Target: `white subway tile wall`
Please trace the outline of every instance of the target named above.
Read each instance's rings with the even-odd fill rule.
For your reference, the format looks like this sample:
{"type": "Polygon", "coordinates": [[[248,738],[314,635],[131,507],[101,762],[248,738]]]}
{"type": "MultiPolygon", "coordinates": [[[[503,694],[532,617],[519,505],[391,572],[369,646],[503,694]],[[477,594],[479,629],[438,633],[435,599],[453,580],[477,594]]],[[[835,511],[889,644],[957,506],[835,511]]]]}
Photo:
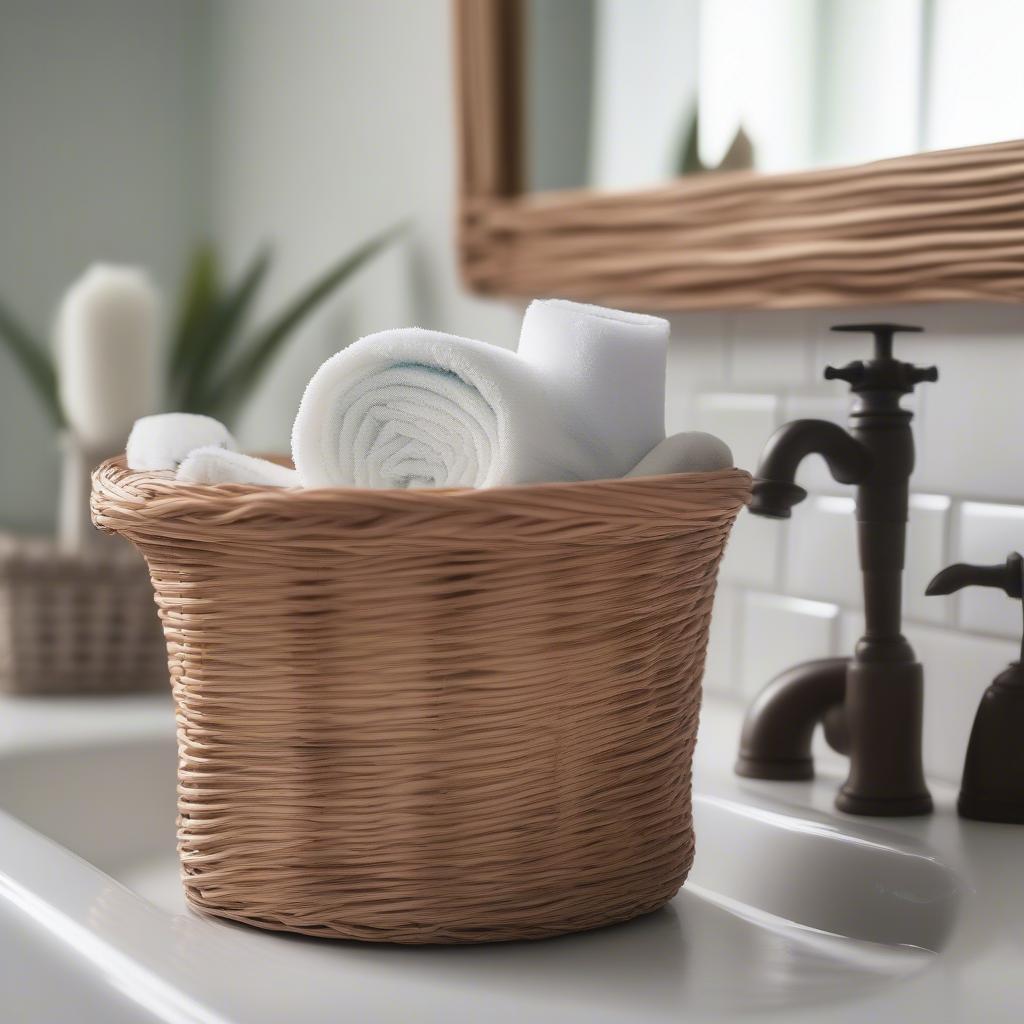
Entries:
{"type": "MultiPolygon", "coordinates": [[[[1010,551],[1020,549],[1024,541],[1024,507],[980,502],[964,502],[959,508],[959,519],[954,548],[954,560],[979,564],[1001,563],[1010,551]]],[[[965,629],[1019,638],[1022,626],[1021,603],[1008,600],[1003,592],[995,589],[972,587],[959,593],[956,598],[958,609],[958,624],[965,629]]]]}
{"type": "Polygon", "coordinates": [[[924,442],[921,447],[917,477],[918,488],[939,494],[951,489],[962,496],[979,496],[1010,503],[1020,503],[1024,494],[1024,445],[1022,441],[1024,354],[1019,350],[1024,327],[1016,337],[979,336],[980,332],[966,332],[953,336],[918,336],[896,350],[916,363],[926,360],[940,367],[940,379],[922,396],[921,425],[924,442]]]}
{"type": "Polygon", "coordinates": [[[765,441],[778,425],[779,399],[773,394],[708,392],[696,395],[696,428],[721,436],[730,446],[737,466],[747,466],[755,464],[765,441]]]}
{"type": "Polygon", "coordinates": [[[747,697],[757,693],[768,679],[799,661],[830,656],[837,652],[840,608],[833,604],[771,594],[746,592],[743,603],[743,634],[741,638],[740,690],[747,697]]]}
{"type": "Polygon", "coordinates": [[[732,380],[737,383],[749,382],[758,385],[773,383],[791,386],[812,378],[811,353],[805,341],[808,316],[800,314],[780,318],[770,313],[750,313],[735,319],[731,358],[732,380]]]}
{"type": "MultiPolygon", "coordinates": [[[[887,320],[924,326],[925,334],[897,336],[896,355],[916,363],[939,366],[940,382],[924,385],[902,404],[913,411],[918,458],[912,486],[904,592],[906,632],[926,669],[925,755],[928,772],[957,781],[977,702],[994,675],[1017,655],[1022,611],[1001,592],[974,590],[949,598],[924,598],[923,590],[936,571],[955,561],[1001,562],[1012,549],[1024,552],[1024,307],[948,305],[803,312],[707,313],[675,316],[669,365],[666,422],[669,430],[704,429],[718,434],[731,445],[738,465],[753,471],[765,442],[778,426],[794,418],[823,418],[845,424],[849,401],[847,385],[822,380],[823,366],[869,356],[870,338],[828,332],[833,323],[887,320]]],[[[797,480],[810,494],[786,523],[741,514],[723,564],[710,640],[705,685],[711,690],[747,699],[779,671],[800,660],[850,652],[860,632],[861,612],[850,489],[831,480],[822,460],[813,456],[802,466],[797,480]]]]}
{"type": "Polygon", "coordinates": [[[771,590],[777,584],[780,563],[786,534],[786,524],[751,515],[744,509],[736,521],[721,568],[722,580],[760,589],[771,590]]]}
{"type": "Polygon", "coordinates": [[[738,692],[738,674],[737,639],[741,634],[742,625],[741,616],[740,592],[723,581],[717,590],[709,637],[704,676],[705,685],[722,692],[738,692]]]}
{"type": "Polygon", "coordinates": [[[924,668],[926,681],[924,756],[926,772],[958,782],[962,770],[967,743],[979,703],[985,690],[999,672],[1019,656],[1019,647],[1008,641],[995,641],[949,630],[908,625],[906,634],[924,668]]]}
{"type": "Polygon", "coordinates": [[[782,581],[789,592],[806,597],[838,602],[848,606],[856,606],[860,598],[860,577],[856,545],[857,541],[853,498],[848,496],[812,495],[804,503],[803,515],[796,520],[796,529],[790,531],[790,549],[782,581]]]}
{"type": "MultiPolygon", "coordinates": [[[[950,622],[952,610],[952,597],[928,597],[924,595],[928,584],[937,571],[950,561],[949,526],[952,501],[948,495],[911,494],[909,513],[904,580],[904,610],[906,619],[943,624],[950,622]]],[[[1024,544],[1024,538],[1019,537],[1010,544],[1024,544]]]]}

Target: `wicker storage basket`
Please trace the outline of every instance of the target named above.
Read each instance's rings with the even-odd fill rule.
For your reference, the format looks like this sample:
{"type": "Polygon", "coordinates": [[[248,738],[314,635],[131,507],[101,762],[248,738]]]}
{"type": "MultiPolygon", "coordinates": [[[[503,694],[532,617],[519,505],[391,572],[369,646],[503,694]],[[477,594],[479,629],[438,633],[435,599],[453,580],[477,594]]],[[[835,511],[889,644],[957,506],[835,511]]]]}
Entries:
{"type": "Polygon", "coordinates": [[[94,474],[93,520],[133,541],[147,557],[166,636],[177,713],[179,750],[179,849],[187,898],[196,909],[260,927],[359,940],[434,943],[540,938],[625,920],[663,906],[686,878],[693,854],[690,777],[706,641],[719,561],[733,520],[749,495],[750,476],[741,471],[467,491],[320,490],[286,491],[234,485],[197,486],[174,483],[161,474],[134,474],[114,459],[94,474]]]}
{"type": "Polygon", "coordinates": [[[62,553],[50,539],[0,535],[0,693],[23,696],[138,691],[167,687],[167,669],[162,638],[145,564],[127,544],[108,544],[101,550],[75,555],[62,553]]]}

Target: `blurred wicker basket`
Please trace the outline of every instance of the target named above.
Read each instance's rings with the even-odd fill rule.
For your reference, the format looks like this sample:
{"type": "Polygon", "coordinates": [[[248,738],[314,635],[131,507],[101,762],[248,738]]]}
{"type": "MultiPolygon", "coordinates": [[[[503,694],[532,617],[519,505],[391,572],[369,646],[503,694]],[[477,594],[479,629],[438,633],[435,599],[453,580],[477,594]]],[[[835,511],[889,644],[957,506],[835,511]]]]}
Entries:
{"type": "Polygon", "coordinates": [[[718,566],[733,520],[749,495],[750,475],[737,471],[471,491],[289,490],[179,484],[162,474],[131,473],[113,459],[94,474],[93,520],[137,544],[148,560],[166,637],[179,725],[179,849],[187,898],[199,910],[261,927],[327,937],[414,943],[540,938],[628,919],[665,904],[685,880],[693,855],[690,778],[706,642],[718,566]]]}
{"type": "Polygon", "coordinates": [[[167,686],[166,654],[145,565],[130,546],[108,544],[102,549],[74,556],[60,552],[52,540],[0,534],[0,692],[13,695],[52,695],[151,690],[167,686]]]}

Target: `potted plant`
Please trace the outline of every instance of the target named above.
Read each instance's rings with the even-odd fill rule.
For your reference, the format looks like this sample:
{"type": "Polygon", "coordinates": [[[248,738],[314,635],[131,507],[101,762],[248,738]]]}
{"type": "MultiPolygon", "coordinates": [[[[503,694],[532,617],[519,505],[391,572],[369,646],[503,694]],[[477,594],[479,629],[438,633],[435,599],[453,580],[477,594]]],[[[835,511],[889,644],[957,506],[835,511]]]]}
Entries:
{"type": "MultiPolygon", "coordinates": [[[[158,347],[142,336],[156,331],[155,290],[135,268],[92,268],[67,294],[57,319],[55,346],[48,345],[4,302],[0,300],[0,337],[49,416],[63,451],[59,528],[56,540],[0,535],[0,692],[43,693],[148,689],[166,684],[167,676],[162,634],[152,608],[148,578],[141,560],[124,544],[97,534],[88,521],[89,476],[98,461],[122,449],[132,418],[158,410],[148,404],[161,401],[143,388],[134,389],[117,355],[127,351],[135,380],[147,377],[145,362],[158,347]]],[[[248,321],[273,263],[268,249],[259,251],[235,281],[225,280],[215,248],[204,243],[191,256],[178,299],[162,378],[164,408],[205,413],[230,424],[303,321],[405,230],[400,225],[375,236],[332,264],[267,320],[251,328],[248,321]]]]}

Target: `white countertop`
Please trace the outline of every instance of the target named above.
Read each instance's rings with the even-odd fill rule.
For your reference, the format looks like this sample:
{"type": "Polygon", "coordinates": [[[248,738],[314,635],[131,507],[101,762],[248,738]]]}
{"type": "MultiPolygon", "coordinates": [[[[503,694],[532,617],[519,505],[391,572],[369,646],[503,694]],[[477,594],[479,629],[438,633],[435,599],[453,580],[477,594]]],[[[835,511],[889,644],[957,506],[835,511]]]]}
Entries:
{"type": "Polygon", "coordinates": [[[405,948],[301,939],[204,919],[183,907],[173,871],[173,708],[164,697],[0,701],[0,806],[12,813],[0,813],[0,1018],[29,1024],[148,1021],[260,1024],[264,1021],[477,1021],[628,1022],[751,1019],[821,1022],[883,1021],[1020,1021],[1024,1012],[1024,828],[962,821],[955,815],[955,790],[935,784],[936,813],[924,819],[858,819],[836,813],[831,804],[843,765],[833,759],[814,783],[771,783],[737,779],[731,772],[741,708],[709,699],[703,713],[695,773],[698,806],[697,863],[689,883],[667,909],[626,925],[544,942],[473,947],[405,948]],[[839,937],[711,892],[721,868],[708,857],[744,860],[755,889],[759,871],[795,890],[772,897],[814,917],[816,908],[800,895],[835,897],[835,910],[855,938],[839,937]],[[874,906],[897,908],[887,929],[913,928],[918,909],[933,952],[876,945],[855,936],[872,934],[874,906]],[[859,845],[871,856],[891,854],[899,870],[927,870],[923,884],[900,893],[885,859],[878,879],[850,873],[859,845]],[[730,808],[768,824],[771,844],[726,849],[730,808]],[[820,839],[797,878],[784,874],[786,850],[820,839]],[[135,830],[139,855],[131,859],[117,829],[135,830]],[[147,771],[161,780],[151,802],[147,771]],[[90,803],[104,779],[110,789],[90,803]],[[718,849],[701,845],[711,834],[718,849]]]}

